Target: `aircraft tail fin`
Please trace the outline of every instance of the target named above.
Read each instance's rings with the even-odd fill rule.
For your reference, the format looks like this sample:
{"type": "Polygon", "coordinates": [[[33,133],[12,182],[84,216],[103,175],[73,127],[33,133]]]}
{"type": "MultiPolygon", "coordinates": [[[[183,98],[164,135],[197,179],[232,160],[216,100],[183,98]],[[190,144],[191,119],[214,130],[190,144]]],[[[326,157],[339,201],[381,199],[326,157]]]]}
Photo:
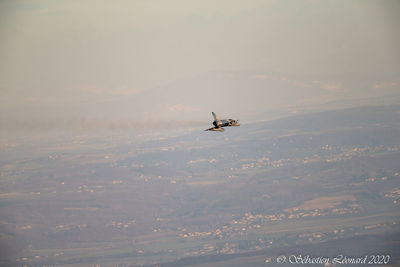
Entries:
{"type": "Polygon", "coordinates": [[[212,114],[214,118],[214,120],[219,120],[215,113],[213,111],[212,114]]]}

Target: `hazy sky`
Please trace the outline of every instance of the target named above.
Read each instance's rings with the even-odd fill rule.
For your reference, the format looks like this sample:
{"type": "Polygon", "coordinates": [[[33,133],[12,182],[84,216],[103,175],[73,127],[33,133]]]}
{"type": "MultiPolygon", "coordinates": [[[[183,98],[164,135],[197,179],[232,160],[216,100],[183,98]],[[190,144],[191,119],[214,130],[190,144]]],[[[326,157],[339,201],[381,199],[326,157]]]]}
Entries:
{"type": "Polygon", "coordinates": [[[178,80],[213,71],[252,70],[272,70],[295,74],[312,73],[331,73],[364,72],[373,73],[400,72],[400,21],[400,1],[281,1],[185,0],[158,1],[154,0],[110,1],[30,1],[2,0],[0,6],[0,103],[3,107],[3,119],[10,110],[23,110],[34,104],[45,108],[50,113],[63,105],[72,109],[88,103],[135,95],[140,92],[178,80]]]}

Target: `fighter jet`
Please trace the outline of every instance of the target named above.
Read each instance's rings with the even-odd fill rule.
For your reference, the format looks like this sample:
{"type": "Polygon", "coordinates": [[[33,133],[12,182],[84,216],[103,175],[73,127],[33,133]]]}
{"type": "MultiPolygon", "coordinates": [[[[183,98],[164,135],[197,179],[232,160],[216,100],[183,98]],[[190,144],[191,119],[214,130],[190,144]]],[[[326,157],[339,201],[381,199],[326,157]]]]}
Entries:
{"type": "Polygon", "coordinates": [[[218,119],[218,118],[214,112],[212,112],[214,119],[213,123],[214,127],[204,130],[207,131],[219,131],[221,132],[225,130],[221,127],[234,126],[240,126],[239,122],[238,120],[228,119],[222,120],[218,119]]]}

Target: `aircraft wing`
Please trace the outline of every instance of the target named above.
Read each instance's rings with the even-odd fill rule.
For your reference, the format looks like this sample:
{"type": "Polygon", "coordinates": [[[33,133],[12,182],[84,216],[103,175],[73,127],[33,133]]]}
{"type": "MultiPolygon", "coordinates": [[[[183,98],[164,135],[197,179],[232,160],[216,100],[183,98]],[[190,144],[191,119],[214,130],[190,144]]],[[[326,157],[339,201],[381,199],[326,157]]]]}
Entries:
{"type": "Polygon", "coordinates": [[[217,127],[213,127],[205,130],[206,131],[218,131],[222,132],[225,130],[223,128],[217,127]]]}

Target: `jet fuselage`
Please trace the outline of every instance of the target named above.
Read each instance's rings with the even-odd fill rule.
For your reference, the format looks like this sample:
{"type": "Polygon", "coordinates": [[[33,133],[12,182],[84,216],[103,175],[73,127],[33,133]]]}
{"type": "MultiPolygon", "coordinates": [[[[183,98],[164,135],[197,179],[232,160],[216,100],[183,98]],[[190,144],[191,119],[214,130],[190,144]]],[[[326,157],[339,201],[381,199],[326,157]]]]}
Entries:
{"type": "Polygon", "coordinates": [[[223,131],[225,130],[221,127],[236,126],[240,126],[239,121],[231,119],[225,119],[221,120],[216,116],[214,112],[212,112],[212,114],[214,118],[213,125],[215,126],[212,128],[206,129],[206,131],[223,131]]]}

